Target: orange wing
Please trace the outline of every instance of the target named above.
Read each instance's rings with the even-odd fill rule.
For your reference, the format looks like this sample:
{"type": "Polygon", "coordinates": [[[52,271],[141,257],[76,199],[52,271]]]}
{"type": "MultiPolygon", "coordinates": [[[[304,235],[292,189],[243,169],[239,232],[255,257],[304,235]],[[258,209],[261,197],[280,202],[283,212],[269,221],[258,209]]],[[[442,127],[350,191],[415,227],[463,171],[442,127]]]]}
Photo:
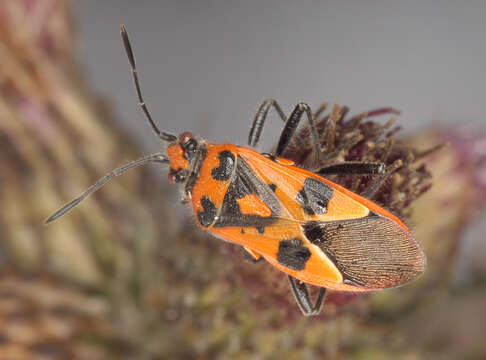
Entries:
{"type": "MultiPolygon", "coordinates": [[[[296,167],[293,163],[286,159],[279,159],[275,162],[256,152],[250,149],[242,147],[238,147],[238,155],[245,160],[251,168],[254,173],[268,184],[277,184],[276,194],[279,198],[291,212],[293,219],[306,221],[311,220],[329,221],[353,219],[361,218],[368,215],[370,211],[391,219],[396,222],[406,230],[409,231],[406,225],[398,218],[390,212],[371,201],[343,187],[307,170],[296,167]],[[325,194],[330,198],[327,209],[327,212],[309,217],[301,205],[296,199],[298,194],[302,189],[307,179],[314,179],[332,189],[332,195],[325,194]]],[[[320,189],[328,193],[329,190],[320,189]]]]}
{"type": "Polygon", "coordinates": [[[273,161],[249,149],[239,147],[235,175],[231,181],[214,224],[209,230],[219,237],[243,246],[262,256],[278,269],[302,281],[327,288],[338,290],[368,291],[401,285],[417,277],[424,270],[425,260],[423,253],[405,225],[392,214],[370,201],[315,174],[296,167],[287,161],[281,163],[273,161]]]}

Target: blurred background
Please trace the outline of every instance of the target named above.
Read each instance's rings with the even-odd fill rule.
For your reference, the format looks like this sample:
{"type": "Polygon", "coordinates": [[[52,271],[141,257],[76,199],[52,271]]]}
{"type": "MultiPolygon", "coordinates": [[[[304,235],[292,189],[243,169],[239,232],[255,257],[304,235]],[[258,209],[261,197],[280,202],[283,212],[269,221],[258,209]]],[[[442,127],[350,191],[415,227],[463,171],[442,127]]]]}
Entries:
{"type": "MultiPolygon", "coordinates": [[[[76,3],[74,9],[79,38],[77,50],[87,78],[97,90],[109,97],[125,126],[148,145],[157,143],[141,123],[141,114],[136,106],[123,49],[120,45],[119,24],[125,22],[131,35],[147,101],[162,126],[174,131],[190,129],[212,139],[243,143],[251,120],[260,102],[267,97],[276,98],[288,112],[296,102],[303,101],[317,107],[323,101],[350,105],[356,111],[365,111],[377,106],[392,105],[402,111],[407,131],[417,130],[432,122],[457,125],[459,117],[461,123],[482,124],[486,76],[483,66],[486,62],[486,45],[484,41],[486,4],[482,1],[413,1],[404,3],[399,1],[145,1],[138,2],[110,0],[101,2],[88,0],[76,3]]],[[[278,132],[281,124],[272,121],[268,133],[278,132]]]]}
{"type": "MultiPolygon", "coordinates": [[[[0,359],[262,359],[281,358],[304,359],[486,359],[485,326],[480,315],[486,305],[486,213],[486,121],[482,110],[486,84],[485,1],[420,1],[121,1],[3,0],[0,9],[0,359]],[[416,171],[424,162],[433,188],[393,209],[406,217],[427,254],[430,265],[425,275],[412,285],[367,296],[332,296],[322,315],[314,319],[302,318],[280,275],[267,264],[247,265],[235,250],[196,229],[187,209],[178,203],[178,194],[167,182],[165,169],[141,168],[114,181],[67,216],[48,226],[42,224],[47,216],[108,171],[146,153],[159,151],[160,145],[139,110],[119,32],[121,22],[127,25],[135,52],[144,95],[151,112],[162,129],[176,133],[188,130],[216,142],[245,143],[253,115],[264,98],[276,98],[287,113],[301,100],[316,108],[323,102],[350,106],[350,115],[390,106],[402,112],[395,120],[402,130],[394,136],[414,155],[447,141],[449,145],[411,166],[416,171]]],[[[271,115],[264,133],[261,150],[270,149],[282,128],[277,116],[271,115]]],[[[372,119],[383,125],[390,119],[388,115],[372,119]]]]}

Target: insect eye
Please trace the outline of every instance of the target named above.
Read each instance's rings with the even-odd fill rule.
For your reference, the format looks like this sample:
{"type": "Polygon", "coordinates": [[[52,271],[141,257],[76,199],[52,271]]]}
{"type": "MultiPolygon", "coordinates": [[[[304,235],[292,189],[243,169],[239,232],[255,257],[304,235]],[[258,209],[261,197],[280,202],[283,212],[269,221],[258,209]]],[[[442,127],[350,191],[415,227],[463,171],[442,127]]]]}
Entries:
{"type": "Polygon", "coordinates": [[[168,175],[169,181],[172,183],[178,183],[183,182],[186,178],[187,174],[186,170],[182,169],[175,170],[171,169],[168,175]]]}
{"type": "Polygon", "coordinates": [[[190,155],[190,154],[195,152],[197,147],[197,142],[193,137],[193,135],[189,132],[185,132],[179,135],[179,143],[184,152],[183,156],[187,159],[190,155]]]}
{"type": "Polygon", "coordinates": [[[179,135],[179,143],[183,145],[189,141],[189,140],[193,138],[193,137],[192,133],[188,132],[183,132],[183,133],[179,135]]]}
{"type": "Polygon", "coordinates": [[[190,153],[194,152],[196,150],[197,144],[196,140],[194,138],[190,138],[184,143],[183,148],[185,152],[190,153]]]}

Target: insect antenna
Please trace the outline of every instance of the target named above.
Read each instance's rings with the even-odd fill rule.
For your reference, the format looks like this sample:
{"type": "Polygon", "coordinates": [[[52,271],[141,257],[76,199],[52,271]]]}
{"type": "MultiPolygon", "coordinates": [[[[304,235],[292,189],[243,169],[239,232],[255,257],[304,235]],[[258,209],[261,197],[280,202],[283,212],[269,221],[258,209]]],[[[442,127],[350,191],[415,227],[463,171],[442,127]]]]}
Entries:
{"type": "Polygon", "coordinates": [[[150,162],[167,163],[170,161],[161,153],[156,153],[141,158],[137,160],[131,162],[110,172],[90,187],[82,194],[78,197],[65,205],[49,217],[45,222],[46,224],[51,222],[55,220],[65,214],[80,203],[84,199],[97,190],[113,178],[120,175],[126,171],[132,168],[146,164],[150,162]]]}
{"type": "Polygon", "coordinates": [[[176,136],[172,134],[160,131],[160,130],[155,123],[152,118],[144,100],[142,95],[135,61],[135,57],[131,46],[126,27],[125,25],[121,25],[121,34],[123,42],[129,62],[131,69],[132,74],[140,106],[147,119],[153,130],[161,140],[171,142],[178,140],[176,136]]]}

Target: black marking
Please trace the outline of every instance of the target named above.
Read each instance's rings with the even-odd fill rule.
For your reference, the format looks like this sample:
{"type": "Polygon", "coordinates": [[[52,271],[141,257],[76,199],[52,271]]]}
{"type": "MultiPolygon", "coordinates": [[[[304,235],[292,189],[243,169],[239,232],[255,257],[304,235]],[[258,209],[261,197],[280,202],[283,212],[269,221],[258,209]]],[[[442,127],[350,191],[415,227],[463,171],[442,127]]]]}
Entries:
{"type": "Polygon", "coordinates": [[[205,196],[204,195],[201,199],[201,204],[203,207],[204,211],[199,211],[198,214],[198,219],[200,223],[203,227],[208,227],[213,224],[214,220],[215,219],[217,210],[215,206],[209,198],[205,196]]]}
{"type": "Polygon", "coordinates": [[[295,238],[290,240],[284,240],[280,241],[279,245],[279,249],[277,255],[277,261],[282,265],[291,269],[299,271],[304,269],[307,261],[308,261],[311,255],[310,251],[307,247],[303,246],[302,240],[295,238]]]}
{"type": "Polygon", "coordinates": [[[333,195],[333,188],[322,182],[316,179],[310,177],[305,180],[303,187],[299,192],[296,197],[296,201],[302,206],[306,214],[311,215],[318,214],[318,215],[326,213],[328,204],[333,195]]]}
{"type": "Polygon", "coordinates": [[[241,228],[241,234],[245,234],[245,232],[244,228],[241,228]]]}
{"type": "Polygon", "coordinates": [[[191,166],[192,170],[186,183],[185,188],[185,193],[188,194],[192,193],[193,188],[199,177],[201,168],[203,163],[206,158],[207,154],[207,147],[202,143],[199,147],[195,157],[193,165],[191,166]]]}
{"type": "Polygon", "coordinates": [[[214,226],[216,227],[237,226],[252,227],[256,228],[259,233],[263,234],[266,226],[274,223],[280,213],[280,204],[278,200],[270,187],[259,179],[252,171],[243,159],[238,156],[236,173],[224,197],[220,216],[214,226]],[[271,215],[267,217],[249,214],[243,214],[237,200],[252,194],[256,194],[258,198],[262,200],[271,211],[271,215]]]}
{"type": "Polygon", "coordinates": [[[222,211],[222,218],[218,223],[225,220],[223,220],[225,216],[230,217],[243,217],[239,204],[236,200],[244,197],[251,194],[252,192],[248,187],[246,183],[237,175],[230,184],[223,200],[222,211]]]}
{"type": "Polygon", "coordinates": [[[226,150],[219,153],[218,156],[220,163],[219,167],[213,169],[211,174],[213,179],[221,181],[228,181],[231,177],[234,168],[235,162],[235,155],[230,151],[226,150]]]}
{"type": "Polygon", "coordinates": [[[321,222],[314,221],[310,221],[302,225],[303,230],[306,237],[312,244],[320,246],[321,245],[326,242],[326,234],[323,223],[321,222]]]}
{"type": "Polygon", "coordinates": [[[269,184],[270,189],[275,193],[276,189],[277,189],[277,185],[273,183],[271,184],[269,184]]]}

